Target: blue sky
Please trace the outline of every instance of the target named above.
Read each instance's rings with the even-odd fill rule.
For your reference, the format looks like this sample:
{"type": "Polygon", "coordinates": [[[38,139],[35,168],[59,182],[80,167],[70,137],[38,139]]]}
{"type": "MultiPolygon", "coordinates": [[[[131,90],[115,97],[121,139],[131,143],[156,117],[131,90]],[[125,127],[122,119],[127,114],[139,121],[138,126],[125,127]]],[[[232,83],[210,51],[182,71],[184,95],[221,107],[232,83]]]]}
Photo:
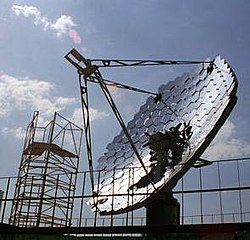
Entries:
{"type": "MultiPolygon", "coordinates": [[[[64,116],[81,125],[80,97],[75,69],[64,59],[64,55],[73,47],[77,49],[88,58],[156,59],[185,60],[203,60],[209,57],[220,55],[228,61],[233,68],[239,80],[238,97],[238,102],[229,119],[217,137],[204,155],[206,158],[214,159],[250,156],[250,130],[248,126],[250,119],[249,108],[250,96],[249,92],[250,86],[249,80],[250,72],[249,63],[250,49],[249,45],[250,41],[250,2],[246,0],[233,1],[229,0],[208,1],[192,0],[186,1],[182,0],[139,0],[56,0],[52,1],[46,0],[23,1],[0,0],[0,142],[1,176],[16,175],[21,156],[23,141],[23,134],[34,110],[40,111],[40,125],[52,118],[54,110],[60,112],[64,116]]],[[[176,67],[158,67],[143,69],[105,69],[101,72],[105,78],[157,92],[159,86],[192,69],[192,68],[176,67]]],[[[92,117],[93,143],[95,160],[105,151],[105,147],[120,130],[110,110],[97,86],[90,86],[90,101],[92,117]]],[[[112,93],[123,116],[127,122],[144,102],[148,96],[115,89],[112,93]]],[[[85,154],[83,149],[81,169],[86,169],[85,154]]]]}

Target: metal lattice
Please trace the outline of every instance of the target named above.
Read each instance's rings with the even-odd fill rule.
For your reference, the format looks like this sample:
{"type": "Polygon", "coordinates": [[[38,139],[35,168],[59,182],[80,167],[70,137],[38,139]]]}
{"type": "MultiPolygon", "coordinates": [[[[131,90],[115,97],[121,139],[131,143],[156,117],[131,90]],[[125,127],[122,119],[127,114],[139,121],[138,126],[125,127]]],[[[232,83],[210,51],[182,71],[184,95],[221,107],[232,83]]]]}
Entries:
{"type": "Polygon", "coordinates": [[[71,222],[75,190],[76,180],[79,162],[79,158],[82,135],[82,130],[71,122],[56,113],[52,121],[46,127],[38,127],[37,125],[39,112],[34,112],[33,118],[27,129],[25,141],[19,170],[11,213],[10,223],[19,226],[70,226],[71,222]]]}

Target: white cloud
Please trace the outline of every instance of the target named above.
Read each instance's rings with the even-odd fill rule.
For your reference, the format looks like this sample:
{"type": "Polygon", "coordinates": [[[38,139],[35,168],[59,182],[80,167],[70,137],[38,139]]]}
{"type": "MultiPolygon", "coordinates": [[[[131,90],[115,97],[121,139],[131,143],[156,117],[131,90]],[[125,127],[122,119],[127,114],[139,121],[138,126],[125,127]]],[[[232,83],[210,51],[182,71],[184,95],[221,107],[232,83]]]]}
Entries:
{"type": "Polygon", "coordinates": [[[53,88],[52,84],[48,82],[31,79],[25,78],[16,78],[12,76],[6,75],[0,75],[0,117],[4,117],[11,113],[15,110],[22,110],[30,108],[37,110],[46,115],[50,115],[57,111],[63,110],[69,105],[75,102],[76,100],[75,98],[59,97],[51,97],[51,92],[53,88]]]}
{"type": "MultiPolygon", "coordinates": [[[[53,96],[54,85],[49,82],[26,78],[19,78],[4,74],[0,76],[0,119],[7,119],[11,115],[12,117],[15,111],[21,111],[28,110],[32,109],[40,112],[39,119],[39,126],[45,126],[51,118],[55,112],[66,110],[70,117],[66,116],[69,120],[81,127],[82,125],[82,109],[78,108],[74,108],[75,104],[79,101],[77,99],[60,96],[53,96]],[[67,107],[72,106],[69,108],[67,107]]],[[[24,129],[19,127],[15,128],[10,128],[6,126],[0,128],[0,133],[4,135],[12,135],[19,139],[23,139],[25,133],[24,129]]],[[[105,118],[110,115],[105,112],[97,109],[90,108],[90,120],[93,121],[105,118]]]]}
{"type": "Polygon", "coordinates": [[[44,31],[51,30],[55,32],[57,36],[59,36],[68,35],[70,30],[76,25],[74,22],[72,17],[67,15],[62,15],[54,21],[52,21],[43,16],[36,6],[28,6],[26,5],[22,6],[16,5],[12,5],[12,10],[17,16],[32,17],[35,25],[41,25],[44,31]]]}
{"type": "Polygon", "coordinates": [[[25,17],[33,17],[34,19],[34,23],[35,25],[39,25],[39,24],[44,28],[42,29],[46,30],[51,26],[51,22],[47,20],[47,18],[42,16],[40,11],[37,8],[33,6],[26,6],[28,5],[21,6],[17,5],[13,5],[12,7],[12,11],[18,16],[22,15],[25,17]]]}
{"type": "MultiPolygon", "coordinates": [[[[15,138],[23,140],[25,137],[26,131],[27,130],[21,127],[15,128],[6,127],[2,127],[1,129],[0,127],[0,134],[8,136],[14,136],[15,138]]],[[[83,124],[82,119],[82,110],[81,108],[77,108],[75,109],[74,110],[71,119],[67,118],[72,122],[80,127],[82,127],[83,124]]],[[[102,119],[109,116],[106,112],[100,111],[96,109],[90,108],[90,121],[93,122],[93,121],[102,119]]],[[[42,127],[47,125],[49,121],[43,117],[43,114],[39,114],[38,125],[42,127]]],[[[45,99],[42,100],[41,105],[42,107],[45,103],[48,104],[48,101],[45,99]]],[[[44,107],[46,111],[52,114],[51,109],[54,108],[50,106],[51,108],[46,109],[46,107],[44,107]],[[50,109],[49,111],[47,110],[50,109]]],[[[38,131],[36,135],[40,133],[38,131]]],[[[57,99],[62,99],[61,97],[57,99]]]]}
{"type": "Polygon", "coordinates": [[[203,157],[212,160],[234,158],[245,156],[249,156],[250,154],[250,144],[236,137],[236,127],[232,122],[228,120],[223,126],[214,140],[208,148],[203,155],[203,157]]]}
{"type": "Polygon", "coordinates": [[[13,129],[6,127],[5,127],[1,129],[0,132],[4,135],[14,135],[16,138],[21,139],[23,140],[25,136],[26,132],[27,131],[22,128],[21,127],[13,129]]]}
{"type": "MultiPolygon", "coordinates": [[[[93,122],[93,121],[103,119],[109,116],[109,114],[103,111],[101,111],[97,109],[90,108],[89,111],[90,117],[90,121],[93,122]]],[[[78,108],[74,110],[72,117],[72,121],[78,125],[78,126],[82,126],[83,121],[82,120],[82,109],[80,108],[78,108]]]]}
{"type": "Polygon", "coordinates": [[[61,107],[72,104],[73,103],[75,103],[76,99],[74,98],[69,98],[61,96],[60,96],[55,99],[55,103],[56,105],[61,107]]]}
{"type": "Polygon", "coordinates": [[[24,5],[24,6],[13,5],[12,8],[12,9],[17,16],[20,16],[18,15],[22,14],[26,17],[33,16],[36,18],[39,18],[40,17],[40,13],[38,9],[36,7],[24,5]]]}
{"type": "Polygon", "coordinates": [[[72,17],[70,16],[63,15],[54,22],[56,23],[51,23],[50,27],[56,31],[57,35],[57,36],[61,36],[69,33],[70,29],[74,26],[76,26],[76,25],[73,21],[72,17]]]}
{"type": "Polygon", "coordinates": [[[97,109],[90,108],[90,120],[93,121],[102,119],[109,116],[109,114],[103,111],[101,111],[97,109]]]}

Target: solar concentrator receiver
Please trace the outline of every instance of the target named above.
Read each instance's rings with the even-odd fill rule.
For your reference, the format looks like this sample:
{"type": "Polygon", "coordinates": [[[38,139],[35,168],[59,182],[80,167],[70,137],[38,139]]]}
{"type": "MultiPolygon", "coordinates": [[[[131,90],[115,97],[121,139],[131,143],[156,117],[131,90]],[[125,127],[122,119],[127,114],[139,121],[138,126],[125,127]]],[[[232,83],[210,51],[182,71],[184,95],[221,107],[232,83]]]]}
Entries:
{"type": "MultiPolygon", "coordinates": [[[[80,80],[81,89],[85,90],[82,94],[83,110],[88,109],[87,92],[87,82],[99,83],[114,113],[123,130],[107,145],[105,154],[98,159],[97,174],[95,180],[93,180],[92,154],[89,154],[90,169],[92,176],[93,197],[87,203],[92,206],[93,211],[97,211],[101,214],[118,214],[147,205],[157,197],[162,192],[171,190],[182,176],[194,165],[211,142],[228,117],[236,102],[237,79],[232,69],[227,62],[219,57],[201,62],[193,61],[167,61],[137,60],[87,60],[73,48],[65,57],[78,71],[79,77],[84,76],[84,81],[80,80]],[[197,69],[159,87],[158,92],[153,94],[147,90],[142,92],[152,94],[141,107],[126,127],[107,87],[110,83],[102,78],[99,68],[104,67],[129,67],[140,66],[171,65],[173,64],[200,64],[197,69]]],[[[89,130],[89,123],[85,124],[87,146],[91,146],[89,130]]],[[[140,90],[122,84],[120,87],[132,90],[140,90]]]]}
{"type": "Polygon", "coordinates": [[[102,157],[98,159],[99,166],[97,167],[100,171],[99,178],[95,185],[95,190],[97,194],[88,203],[93,206],[93,210],[98,210],[100,214],[110,214],[123,213],[144,206],[156,197],[159,192],[165,190],[171,190],[179,179],[193,166],[196,160],[200,157],[221,127],[231,112],[236,102],[237,79],[233,71],[225,60],[218,56],[207,63],[201,64],[197,70],[191,73],[187,73],[164,85],[160,86],[158,92],[162,98],[156,102],[154,97],[149,97],[146,102],[134,116],[134,117],[127,125],[128,131],[140,155],[145,167],[148,169],[148,175],[152,179],[153,184],[148,181],[146,174],[136,157],[123,131],[115,137],[113,141],[107,145],[107,150],[102,157]],[[165,148],[159,144],[155,147],[149,143],[154,137],[156,142],[165,143],[165,148]]]}

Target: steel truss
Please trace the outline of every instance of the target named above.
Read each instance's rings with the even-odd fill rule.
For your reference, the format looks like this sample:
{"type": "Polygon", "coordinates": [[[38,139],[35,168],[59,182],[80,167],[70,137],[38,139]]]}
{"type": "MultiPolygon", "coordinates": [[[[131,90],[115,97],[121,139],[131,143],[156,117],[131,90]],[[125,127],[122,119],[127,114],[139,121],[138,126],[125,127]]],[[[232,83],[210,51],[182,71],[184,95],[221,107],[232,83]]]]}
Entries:
{"type": "Polygon", "coordinates": [[[99,84],[104,95],[113,112],[123,131],[128,140],[135,155],[141,164],[145,172],[149,179],[148,179],[151,184],[155,188],[154,184],[152,180],[148,175],[148,172],[135,145],[134,144],[120,113],[109,91],[108,86],[112,86],[114,85],[119,88],[130,90],[138,92],[145,93],[155,96],[155,101],[159,101],[161,98],[160,94],[155,93],[126,85],[122,84],[112,81],[104,79],[101,74],[98,68],[113,67],[127,67],[150,66],[164,65],[191,64],[202,64],[206,63],[210,64],[211,69],[213,66],[213,62],[209,61],[206,62],[202,61],[182,61],[160,60],[138,60],[96,59],[87,59],[82,56],[77,50],[73,48],[72,50],[65,55],[66,60],[72,64],[77,70],[79,75],[79,79],[81,95],[85,134],[85,138],[89,168],[90,172],[90,179],[93,193],[95,192],[94,187],[93,163],[92,154],[90,126],[89,115],[89,111],[87,83],[90,82],[99,84]]]}
{"type": "MultiPolygon", "coordinates": [[[[137,158],[138,159],[147,175],[149,174],[143,162],[139,153],[132,140],[131,136],[130,136],[123,119],[109,91],[108,86],[114,84],[118,87],[130,90],[146,93],[154,95],[158,97],[156,93],[154,93],[136,88],[114,82],[103,79],[103,78],[98,68],[101,66],[92,65],[91,60],[85,59],[77,50],[73,49],[64,57],[77,69],[79,76],[79,80],[81,95],[81,101],[82,105],[83,115],[85,134],[85,138],[89,168],[90,172],[90,178],[93,194],[95,194],[94,183],[93,165],[91,141],[91,136],[89,114],[88,94],[87,85],[88,82],[98,83],[100,86],[103,93],[115,116],[122,129],[128,140],[137,158]]],[[[110,66],[110,61],[106,62],[102,59],[103,67],[110,66]]],[[[149,182],[154,186],[152,181],[149,177],[149,182]]],[[[119,61],[115,63],[121,63],[119,61]]],[[[161,62],[157,64],[162,64],[161,62]]]]}
{"type": "Polygon", "coordinates": [[[80,149],[82,138],[82,129],[66,119],[57,113],[54,114],[54,118],[44,127],[37,127],[39,113],[36,111],[27,129],[21,161],[11,210],[10,223],[17,226],[27,227],[54,226],[71,226],[71,222],[79,162],[80,149]]]}

